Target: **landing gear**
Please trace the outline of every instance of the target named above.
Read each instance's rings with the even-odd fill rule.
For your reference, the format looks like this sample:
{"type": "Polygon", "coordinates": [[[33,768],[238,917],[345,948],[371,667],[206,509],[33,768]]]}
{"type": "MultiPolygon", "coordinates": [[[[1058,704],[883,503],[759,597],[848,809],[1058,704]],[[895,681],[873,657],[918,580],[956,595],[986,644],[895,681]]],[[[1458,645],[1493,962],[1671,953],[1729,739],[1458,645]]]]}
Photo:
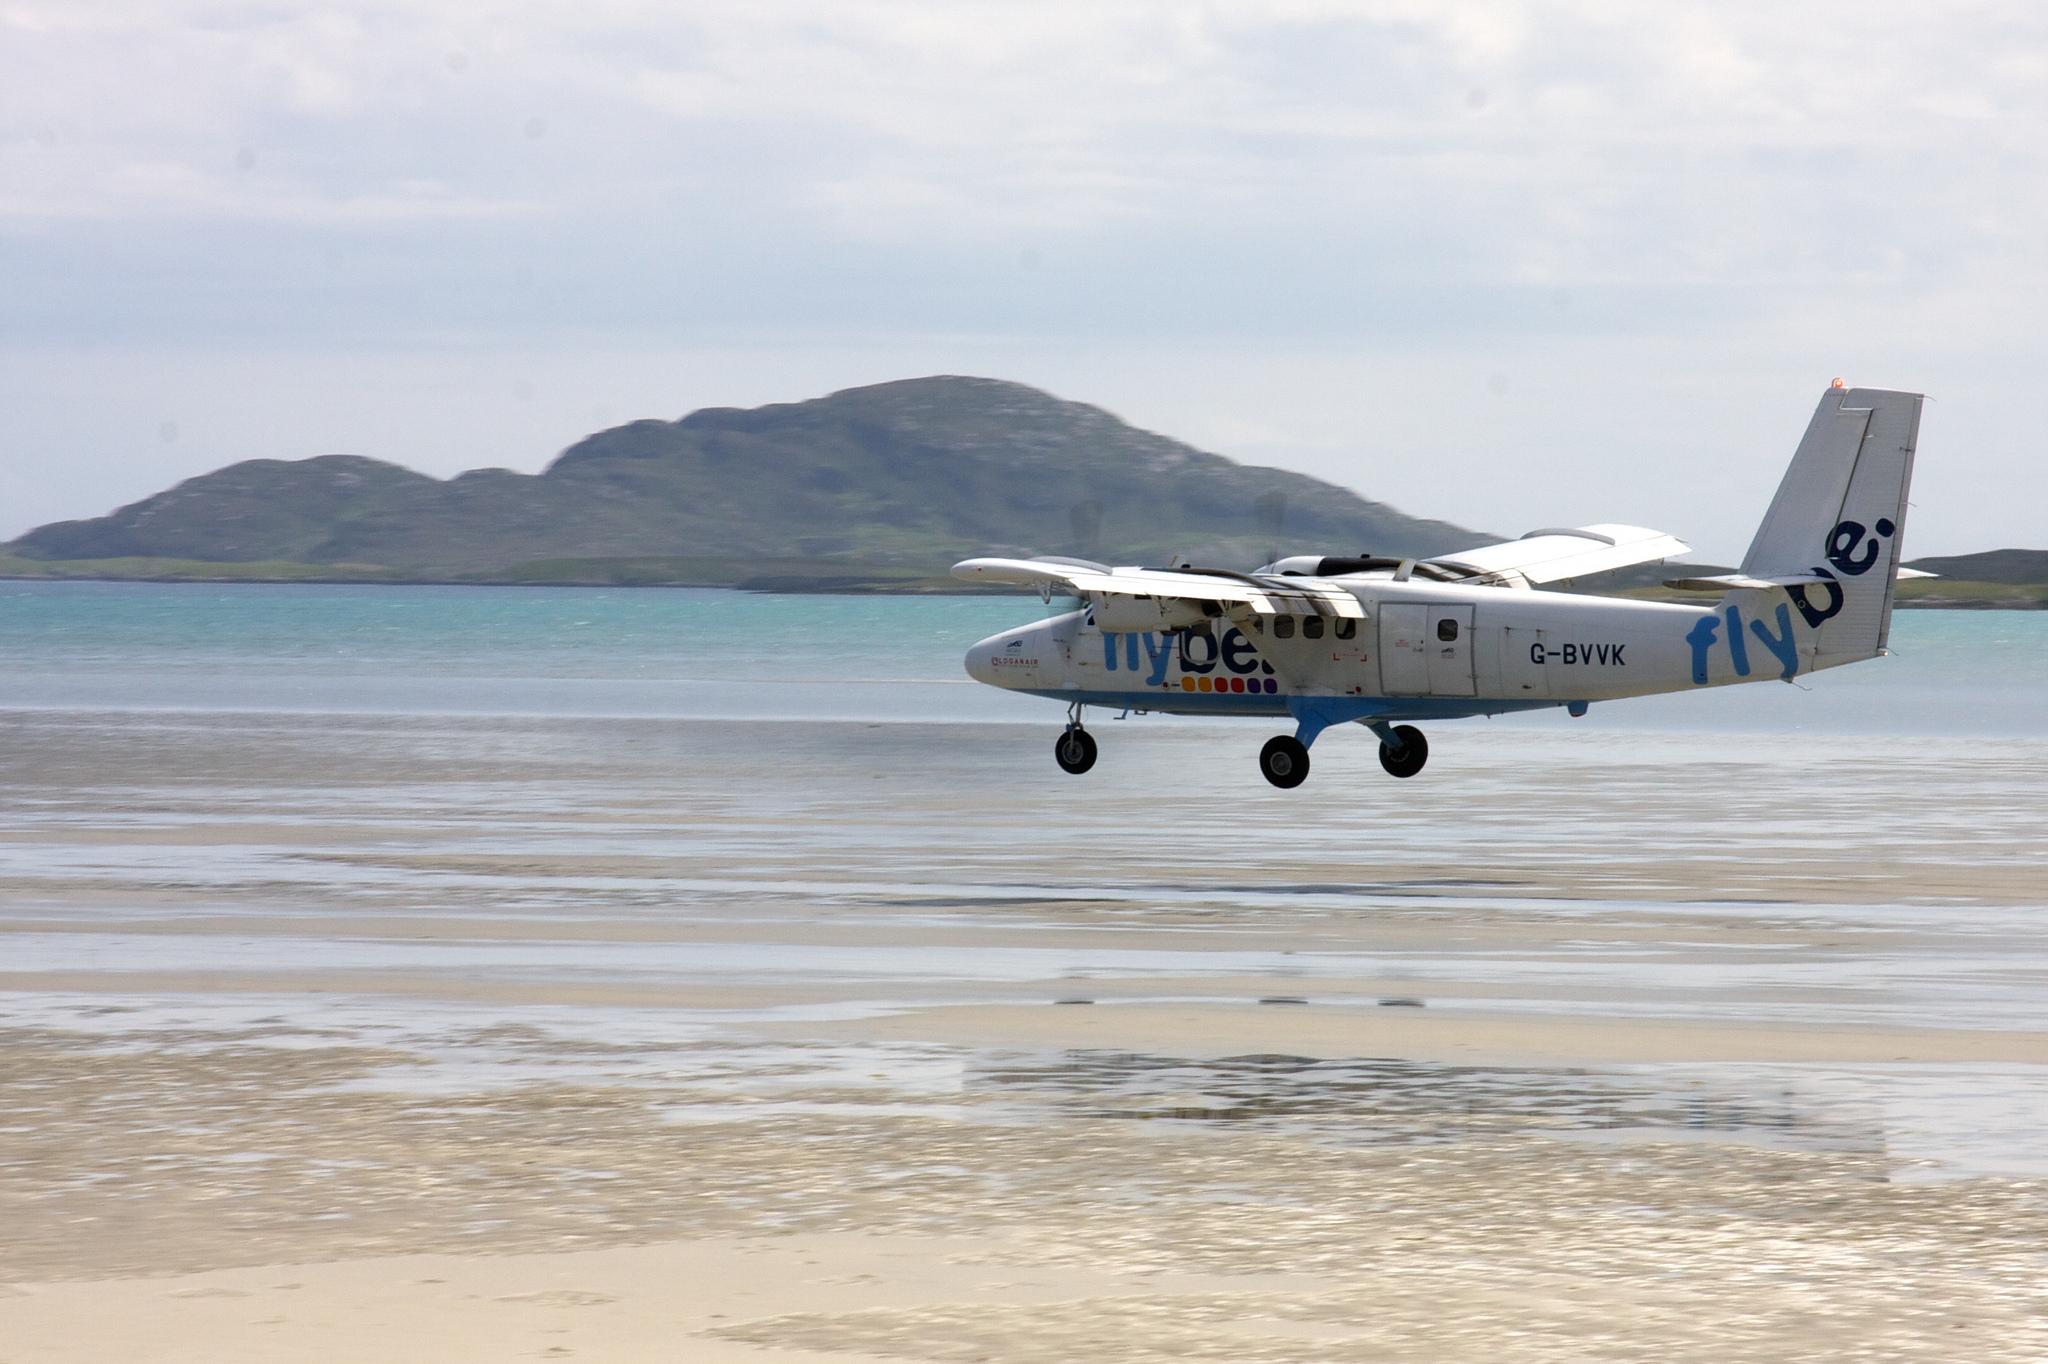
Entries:
{"type": "Polygon", "coordinates": [[[1428,743],[1421,731],[1410,725],[1399,725],[1387,730],[1379,730],[1382,740],[1379,751],[1379,760],[1385,771],[1396,778],[1407,778],[1418,774],[1424,767],[1428,758],[1428,743]]]}
{"type": "Polygon", "coordinates": [[[1260,756],[1260,770],[1269,782],[1278,788],[1288,789],[1299,786],[1307,777],[1310,766],[1309,752],[1306,746],[1292,736],[1282,735],[1270,739],[1263,747],[1260,756]]]}
{"type": "Polygon", "coordinates": [[[1059,766],[1068,773],[1077,775],[1087,772],[1095,763],[1098,753],[1098,746],[1092,736],[1084,729],[1074,726],[1063,732],[1056,741],[1055,756],[1059,766]]]}
{"type": "Polygon", "coordinates": [[[1056,742],[1055,755],[1058,765],[1069,774],[1079,775],[1088,771],[1095,763],[1098,751],[1095,739],[1081,726],[1082,707],[1078,702],[1069,706],[1067,727],[1056,742]]]}

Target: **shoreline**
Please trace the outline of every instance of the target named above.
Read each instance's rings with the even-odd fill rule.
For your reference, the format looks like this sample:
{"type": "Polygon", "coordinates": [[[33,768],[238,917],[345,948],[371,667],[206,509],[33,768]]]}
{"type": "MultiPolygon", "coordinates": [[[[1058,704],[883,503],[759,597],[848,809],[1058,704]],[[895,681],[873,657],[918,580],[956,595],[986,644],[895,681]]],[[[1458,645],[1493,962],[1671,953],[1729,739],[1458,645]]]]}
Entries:
{"type": "MultiPolygon", "coordinates": [[[[43,583],[142,583],[164,585],[205,585],[524,588],[720,590],[782,596],[924,597],[1029,597],[1011,587],[976,587],[958,583],[946,575],[910,571],[901,576],[863,571],[821,575],[721,574],[700,578],[435,576],[380,569],[356,574],[333,573],[307,566],[308,572],[221,573],[201,571],[147,571],[97,573],[27,572],[0,567],[0,582],[43,583]]],[[[1986,592],[1956,596],[1943,595],[1956,584],[1917,580],[1902,586],[1894,605],[1899,610],[2026,611],[2048,610],[2048,583],[1985,584],[1986,592]]],[[[1616,589],[1615,594],[1677,603],[1712,604],[1710,594],[1616,589]]]]}

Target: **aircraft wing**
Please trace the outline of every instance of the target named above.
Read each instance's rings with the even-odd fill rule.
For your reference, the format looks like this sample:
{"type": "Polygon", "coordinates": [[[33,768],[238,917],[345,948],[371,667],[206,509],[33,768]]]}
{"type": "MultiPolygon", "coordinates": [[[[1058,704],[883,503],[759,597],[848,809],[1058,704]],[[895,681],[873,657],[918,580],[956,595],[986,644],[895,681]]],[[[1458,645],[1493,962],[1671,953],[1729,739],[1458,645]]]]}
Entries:
{"type": "Polygon", "coordinates": [[[1465,577],[1542,584],[1661,560],[1690,551],[1689,545],[1666,533],[1647,528],[1616,524],[1598,524],[1585,527],[1535,530],[1516,540],[1503,542],[1426,560],[1432,565],[1461,572],[1465,577]]]}
{"type": "Polygon", "coordinates": [[[1058,587],[1094,599],[1099,607],[1112,601],[1126,608],[1116,614],[1179,620],[1185,625],[1207,617],[1245,611],[1262,616],[1293,614],[1363,618],[1365,613],[1356,596],[1341,586],[1312,578],[1259,576],[1214,570],[1190,571],[1090,565],[1054,559],[976,558],[954,565],[953,576],[965,581],[1005,583],[1048,590],[1058,587]]]}

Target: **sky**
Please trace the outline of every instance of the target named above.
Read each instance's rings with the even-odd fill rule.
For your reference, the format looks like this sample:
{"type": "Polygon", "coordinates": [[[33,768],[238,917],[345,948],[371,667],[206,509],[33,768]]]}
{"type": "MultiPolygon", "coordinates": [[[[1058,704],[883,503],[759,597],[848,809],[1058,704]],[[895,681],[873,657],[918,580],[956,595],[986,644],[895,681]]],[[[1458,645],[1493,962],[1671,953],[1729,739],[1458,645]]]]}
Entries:
{"type": "Polygon", "coordinates": [[[749,406],[930,372],[1014,378],[1242,461],[1307,471],[1409,511],[1495,532],[1616,520],[1672,530],[1721,563],[1738,559],[1829,380],[1928,392],[1907,556],[2048,544],[2048,485],[2033,416],[2048,287],[2048,11],[2027,3],[1538,4],[780,0],[366,1],[0,0],[0,539],[54,519],[96,515],[237,459],[353,452],[444,475],[483,465],[534,471],[590,430],[712,406],[749,406]]]}

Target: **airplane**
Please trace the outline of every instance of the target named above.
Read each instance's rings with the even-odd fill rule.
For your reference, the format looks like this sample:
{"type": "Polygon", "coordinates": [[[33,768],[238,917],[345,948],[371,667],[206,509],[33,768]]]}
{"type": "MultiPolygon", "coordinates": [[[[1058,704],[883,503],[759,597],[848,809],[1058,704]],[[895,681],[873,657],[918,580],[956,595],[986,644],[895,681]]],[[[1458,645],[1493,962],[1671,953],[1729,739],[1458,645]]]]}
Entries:
{"type": "Polygon", "coordinates": [[[1795,676],[1885,655],[1896,580],[1932,576],[1899,565],[1922,394],[1848,387],[1838,378],[1827,388],[1737,573],[1669,579],[1668,587],[1719,593],[1711,606],[1545,591],[1546,585],[1685,554],[1691,547],[1663,531],[1612,523],[1532,531],[1518,539],[1426,559],[1295,555],[1246,573],[1214,568],[1115,567],[1064,557],[966,559],[952,570],[963,581],[1017,585],[1079,597],[1080,607],[980,640],[965,653],[966,672],[977,682],[1065,703],[1069,721],[1054,745],[1057,765],[1075,775],[1093,767],[1099,747],[1083,723],[1083,709],[1291,718],[1295,729],[1264,744],[1259,770],[1274,787],[1296,788],[1308,777],[1310,748],[1327,728],[1357,722],[1379,737],[1379,763],[1394,778],[1412,778],[1425,768],[1430,745],[1414,723],[1560,707],[1576,718],[1595,702],[1795,676]]]}

